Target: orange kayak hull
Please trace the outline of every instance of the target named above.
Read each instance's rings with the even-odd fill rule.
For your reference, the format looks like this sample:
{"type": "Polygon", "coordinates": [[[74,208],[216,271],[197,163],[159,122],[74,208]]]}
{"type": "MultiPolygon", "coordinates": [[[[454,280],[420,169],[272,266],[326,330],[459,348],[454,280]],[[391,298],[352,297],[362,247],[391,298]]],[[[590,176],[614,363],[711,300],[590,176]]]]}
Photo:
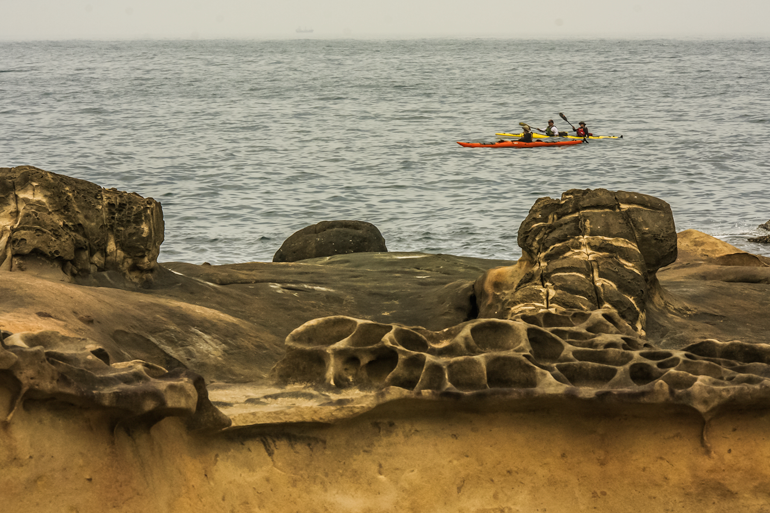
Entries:
{"type": "Polygon", "coordinates": [[[511,141],[504,141],[490,144],[480,143],[456,142],[463,147],[484,148],[524,148],[541,147],[564,146],[583,144],[583,140],[569,140],[567,141],[556,141],[552,142],[536,141],[531,142],[511,141]]]}

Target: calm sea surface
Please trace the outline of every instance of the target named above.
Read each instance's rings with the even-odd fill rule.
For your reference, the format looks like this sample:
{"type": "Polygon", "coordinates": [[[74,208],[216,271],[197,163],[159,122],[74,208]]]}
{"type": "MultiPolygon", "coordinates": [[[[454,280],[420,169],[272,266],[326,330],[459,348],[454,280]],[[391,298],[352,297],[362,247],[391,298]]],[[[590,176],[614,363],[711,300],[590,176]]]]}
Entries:
{"type": "Polygon", "coordinates": [[[770,216],[770,41],[681,41],[355,40],[302,39],[282,41],[177,41],[0,43],[0,167],[30,165],[154,198],[163,204],[167,233],[160,260],[220,263],[270,260],[285,238],[300,228],[324,220],[353,219],[371,222],[382,231],[390,251],[414,251],[494,258],[518,258],[517,229],[538,196],[558,197],[567,189],[604,187],[651,194],[671,203],[678,230],[696,228],[752,252],[770,255],[770,246],[746,242],[770,216]],[[597,141],[576,147],[529,149],[465,149],[454,142],[494,138],[494,132],[517,129],[520,120],[542,129],[551,118],[561,130],[569,128],[557,113],[564,112],[573,124],[585,120],[595,134],[624,135],[622,140],[597,141]]]}

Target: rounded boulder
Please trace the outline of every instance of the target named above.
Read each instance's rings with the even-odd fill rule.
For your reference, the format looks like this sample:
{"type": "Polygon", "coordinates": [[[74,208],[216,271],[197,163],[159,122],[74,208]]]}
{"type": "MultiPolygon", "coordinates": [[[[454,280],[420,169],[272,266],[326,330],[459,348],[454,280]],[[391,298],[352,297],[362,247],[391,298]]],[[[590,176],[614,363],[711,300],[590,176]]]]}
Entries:
{"type": "Polygon", "coordinates": [[[361,221],[338,220],[336,221],[323,221],[299,230],[286,239],[273,258],[273,262],[293,262],[308,259],[335,255],[368,252],[387,252],[385,241],[379,230],[373,224],[361,221]]]}

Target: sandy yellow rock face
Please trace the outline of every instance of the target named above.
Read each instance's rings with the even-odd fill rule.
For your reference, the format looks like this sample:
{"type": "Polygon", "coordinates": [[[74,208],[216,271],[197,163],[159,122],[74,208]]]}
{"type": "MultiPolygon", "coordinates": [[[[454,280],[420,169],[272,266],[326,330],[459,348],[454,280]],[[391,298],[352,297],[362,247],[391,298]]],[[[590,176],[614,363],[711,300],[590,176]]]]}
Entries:
{"type": "Polygon", "coordinates": [[[331,425],[266,426],[207,436],[191,435],[179,420],[169,418],[151,427],[131,425],[112,426],[108,414],[31,403],[1,432],[0,481],[5,506],[17,511],[223,512],[240,511],[288,512],[435,511],[462,512],[497,511],[584,511],[617,512],[656,511],[761,511],[767,502],[769,444],[766,439],[767,412],[745,411],[712,419],[707,426],[710,450],[702,445],[703,420],[691,411],[648,405],[621,409],[572,405],[564,403],[486,406],[401,403],[331,425]]]}

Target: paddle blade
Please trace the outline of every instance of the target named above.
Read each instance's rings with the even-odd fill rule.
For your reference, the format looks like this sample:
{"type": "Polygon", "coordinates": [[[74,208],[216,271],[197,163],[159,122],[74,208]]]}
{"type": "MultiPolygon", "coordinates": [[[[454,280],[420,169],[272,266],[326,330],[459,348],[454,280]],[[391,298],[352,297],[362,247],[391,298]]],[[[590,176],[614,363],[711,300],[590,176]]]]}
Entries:
{"type": "Polygon", "coordinates": [[[522,126],[527,126],[529,125],[523,122],[519,122],[519,125],[522,126]]]}
{"type": "Polygon", "coordinates": [[[562,119],[569,123],[569,122],[564,114],[560,112],[559,115],[562,119]]]}

